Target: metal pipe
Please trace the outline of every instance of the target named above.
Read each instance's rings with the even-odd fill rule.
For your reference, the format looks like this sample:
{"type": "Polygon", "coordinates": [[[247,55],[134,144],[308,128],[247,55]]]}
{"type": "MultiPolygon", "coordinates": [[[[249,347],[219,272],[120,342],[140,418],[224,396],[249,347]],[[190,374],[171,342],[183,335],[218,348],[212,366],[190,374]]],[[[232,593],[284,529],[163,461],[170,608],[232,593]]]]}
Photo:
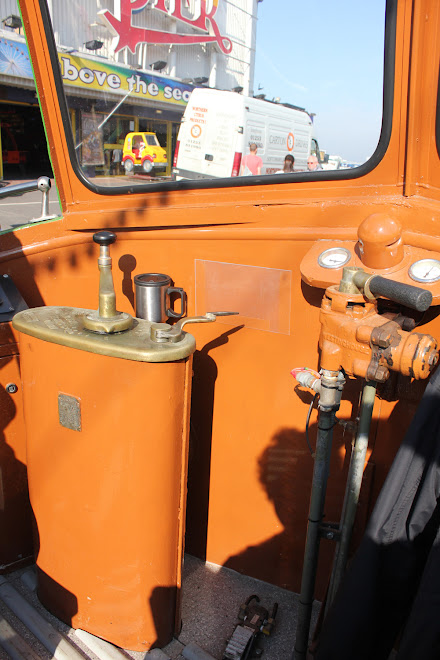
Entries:
{"type": "Polygon", "coordinates": [[[340,538],[336,550],[327,598],[326,612],[330,606],[336,594],[344,574],[348,556],[348,551],[360,494],[372,416],[376,393],[377,383],[373,381],[364,383],[357,434],[351,456],[343,507],[339,528],[340,538]]]}
{"type": "Polygon", "coordinates": [[[49,217],[49,190],[47,189],[48,190],[43,190],[42,195],[41,219],[44,219],[49,217]]]}
{"type": "Polygon", "coordinates": [[[315,375],[309,371],[299,371],[295,376],[296,380],[303,386],[312,389],[314,392],[319,393],[321,392],[321,383],[320,378],[315,375]]]}
{"type": "Polygon", "coordinates": [[[2,199],[11,196],[19,196],[28,192],[32,192],[38,190],[38,180],[33,180],[31,181],[7,186],[0,188],[0,199],[2,199]]]}
{"type": "Polygon", "coordinates": [[[51,219],[57,216],[49,216],[49,193],[51,186],[51,180],[47,177],[40,177],[38,180],[38,188],[42,193],[42,200],[41,213],[40,218],[34,219],[32,221],[39,220],[51,219]]]}
{"type": "Polygon", "coordinates": [[[306,658],[315,585],[320,541],[320,528],[323,516],[331,453],[333,431],[336,421],[335,416],[339,406],[343,387],[345,380],[341,372],[335,372],[323,371],[321,378],[321,396],[319,406],[318,430],[312,484],[303,568],[294,653],[293,660],[299,660],[306,658]]]}

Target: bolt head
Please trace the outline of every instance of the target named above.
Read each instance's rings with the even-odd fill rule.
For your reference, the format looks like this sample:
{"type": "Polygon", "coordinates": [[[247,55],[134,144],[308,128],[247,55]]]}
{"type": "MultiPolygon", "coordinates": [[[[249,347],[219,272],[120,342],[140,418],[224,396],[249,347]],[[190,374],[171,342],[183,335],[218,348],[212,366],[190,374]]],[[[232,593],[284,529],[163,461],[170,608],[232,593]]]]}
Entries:
{"type": "Polygon", "coordinates": [[[376,370],[375,376],[374,379],[375,380],[379,382],[385,382],[389,377],[389,370],[385,367],[381,365],[379,365],[376,370]]]}

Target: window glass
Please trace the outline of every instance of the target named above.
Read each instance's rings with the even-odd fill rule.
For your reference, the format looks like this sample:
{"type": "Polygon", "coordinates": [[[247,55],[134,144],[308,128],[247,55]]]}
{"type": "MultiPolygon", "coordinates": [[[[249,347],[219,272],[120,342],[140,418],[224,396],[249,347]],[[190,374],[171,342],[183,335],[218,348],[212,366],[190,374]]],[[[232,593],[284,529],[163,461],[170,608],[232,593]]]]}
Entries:
{"type": "Polygon", "coordinates": [[[28,49],[26,43],[19,10],[15,0],[0,0],[0,168],[0,231],[10,230],[49,215],[57,217],[60,213],[60,208],[55,190],[51,191],[47,206],[43,206],[43,197],[41,191],[35,190],[19,197],[2,196],[9,192],[11,186],[21,185],[26,182],[33,181],[42,176],[52,179],[52,172],[28,49]]]}
{"type": "Polygon", "coordinates": [[[47,0],[67,107],[76,120],[72,124],[72,155],[82,173],[98,187],[143,186],[177,180],[215,180],[221,186],[240,176],[279,177],[283,174],[340,170],[341,177],[367,161],[378,146],[382,122],[384,60],[385,0],[358,2],[347,0],[296,2],[289,0],[68,0],[47,0]]]}

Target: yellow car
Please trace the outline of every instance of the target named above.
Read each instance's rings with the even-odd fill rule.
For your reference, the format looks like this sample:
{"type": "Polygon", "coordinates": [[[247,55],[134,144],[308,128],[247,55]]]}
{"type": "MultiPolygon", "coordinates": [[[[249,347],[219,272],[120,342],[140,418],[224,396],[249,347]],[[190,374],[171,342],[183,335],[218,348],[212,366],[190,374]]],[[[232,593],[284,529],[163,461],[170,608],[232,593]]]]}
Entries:
{"type": "Polygon", "coordinates": [[[141,168],[144,173],[150,173],[152,170],[165,169],[167,165],[167,155],[165,149],[162,148],[155,133],[149,132],[133,132],[126,135],[123,149],[122,162],[126,174],[130,174],[134,172],[135,168],[141,168]]]}

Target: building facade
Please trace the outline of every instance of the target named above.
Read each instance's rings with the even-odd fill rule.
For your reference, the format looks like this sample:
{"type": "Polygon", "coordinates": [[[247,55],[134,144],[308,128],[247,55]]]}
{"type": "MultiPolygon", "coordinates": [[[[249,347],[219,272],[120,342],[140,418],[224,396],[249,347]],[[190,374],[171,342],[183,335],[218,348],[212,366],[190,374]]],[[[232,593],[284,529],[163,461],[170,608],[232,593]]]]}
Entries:
{"type": "MultiPolygon", "coordinates": [[[[258,0],[68,0],[47,0],[54,28],[54,36],[69,110],[81,164],[85,167],[93,167],[97,174],[111,174],[116,167],[115,156],[120,150],[125,136],[129,131],[153,131],[168,154],[169,172],[181,118],[191,91],[199,85],[253,95],[258,0]],[[83,144],[91,125],[100,136],[101,147],[92,158],[84,153],[83,144]]],[[[24,40],[19,11],[15,0],[0,0],[0,117],[4,168],[15,166],[30,175],[44,173],[49,165],[44,155],[44,132],[36,127],[40,120],[29,56],[24,40]]]]}

